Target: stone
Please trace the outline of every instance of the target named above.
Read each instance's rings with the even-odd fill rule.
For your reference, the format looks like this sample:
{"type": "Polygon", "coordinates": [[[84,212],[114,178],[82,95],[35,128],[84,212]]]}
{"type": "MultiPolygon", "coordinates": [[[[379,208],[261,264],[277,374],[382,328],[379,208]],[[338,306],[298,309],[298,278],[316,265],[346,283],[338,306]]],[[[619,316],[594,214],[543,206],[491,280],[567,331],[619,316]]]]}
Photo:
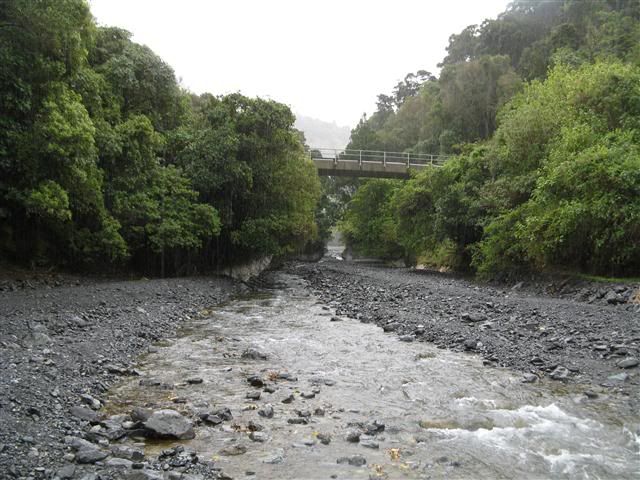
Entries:
{"type": "Polygon", "coordinates": [[[191,439],[195,437],[192,422],[175,410],[165,409],[153,412],[149,418],[144,423],[144,427],[150,431],[155,436],[163,438],[191,439]]]}
{"type": "Polygon", "coordinates": [[[76,462],[82,464],[92,464],[98,461],[100,461],[108,457],[109,453],[94,446],[91,448],[82,448],[77,451],[75,458],[76,462]]]}
{"type": "Polygon", "coordinates": [[[263,380],[260,376],[254,375],[251,376],[247,378],[247,380],[250,385],[254,387],[260,388],[264,387],[264,382],[263,380]]]}
{"type": "Polygon", "coordinates": [[[360,445],[364,447],[373,449],[377,449],[379,448],[379,444],[372,437],[366,436],[361,436],[360,441],[360,445]]]}
{"type": "Polygon", "coordinates": [[[309,423],[309,420],[306,418],[289,418],[288,420],[287,418],[287,423],[291,424],[300,425],[305,425],[309,423]]]}
{"type": "Polygon", "coordinates": [[[407,335],[403,335],[399,336],[399,340],[402,342],[413,342],[415,339],[414,335],[408,334],[407,335]]]}
{"type": "Polygon", "coordinates": [[[477,346],[478,343],[476,339],[466,339],[463,344],[465,350],[470,351],[474,350],[478,347],[477,346]]]}
{"type": "Polygon", "coordinates": [[[292,403],[295,399],[295,398],[293,394],[291,394],[286,397],[286,398],[281,401],[281,403],[288,404],[292,403]]]}
{"type": "Polygon", "coordinates": [[[535,374],[531,373],[526,373],[523,375],[522,382],[523,383],[535,383],[538,379],[538,378],[535,374]]]}
{"type": "Polygon", "coordinates": [[[268,439],[267,435],[263,432],[257,431],[252,431],[249,435],[249,437],[252,441],[256,442],[263,443],[268,439]]]}
{"type": "Polygon", "coordinates": [[[99,414],[93,410],[86,407],[80,406],[71,407],[70,412],[74,416],[86,421],[93,422],[99,419],[99,414]]]}
{"type": "Polygon", "coordinates": [[[473,313],[465,312],[461,314],[461,319],[463,322],[472,323],[477,323],[486,320],[486,316],[482,314],[477,313],[473,313]]]}
{"type": "Polygon", "coordinates": [[[383,432],[385,429],[385,424],[383,423],[378,420],[374,420],[374,421],[369,423],[365,425],[364,430],[368,435],[374,435],[378,433],[383,432]]]}
{"type": "Polygon", "coordinates": [[[604,298],[605,301],[609,304],[610,304],[614,305],[619,303],[623,303],[624,301],[621,296],[617,294],[614,290],[609,290],[611,291],[608,291],[604,298]]]}
{"type": "Polygon", "coordinates": [[[318,433],[317,435],[317,439],[319,440],[321,444],[325,445],[329,445],[331,443],[331,439],[332,439],[331,435],[327,433],[318,433]]]}
{"type": "Polygon", "coordinates": [[[251,348],[247,348],[241,355],[241,358],[245,359],[254,360],[267,360],[267,355],[259,350],[255,348],[249,347],[251,348]]]}
{"type": "Polygon", "coordinates": [[[152,410],[143,408],[141,407],[134,407],[130,415],[132,420],[136,422],[143,422],[147,420],[151,415],[153,413],[152,410]]]}
{"type": "Polygon", "coordinates": [[[142,449],[140,449],[122,445],[118,445],[111,448],[111,452],[112,456],[129,460],[136,461],[140,461],[144,460],[144,453],[142,449]]]}
{"type": "Polygon", "coordinates": [[[629,378],[628,374],[623,372],[618,374],[612,375],[607,377],[608,380],[615,382],[619,382],[623,383],[624,382],[629,378]]]}
{"type": "Polygon", "coordinates": [[[224,456],[236,456],[241,455],[247,452],[247,448],[243,445],[231,445],[231,446],[223,448],[219,453],[224,456]]]}
{"type": "Polygon", "coordinates": [[[186,383],[192,385],[201,384],[203,383],[203,379],[199,377],[194,377],[196,378],[190,378],[186,380],[186,383]]]}
{"type": "Polygon", "coordinates": [[[87,449],[98,448],[94,444],[84,439],[77,437],[68,436],[64,438],[64,443],[69,446],[74,450],[87,449]]]}
{"type": "Polygon", "coordinates": [[[156,471],[147,469],[143,469],[139,470],[135,470],[127,475],[125,478],[127,480],[163,480],[164,478],[161,472],[156,471]]]}
{"type": "Polygon", "coordinates": [[[307,399],[311,399],[315,398],[316,394],[315,392],[302,392],[301,395],[302,398],[307,399]]]}
{"type": "Polygon", "coordinates": [[[366,465],[367,461],[366,461],[365,457],[364,457],[360,455],[352,455],[354,456],[345,457],[341,457],[337,459],[337,463],[340,464],[348,464],[354,466],[362,466],[366,465]]]}
{"type": "Polygon", "coordinates": [[[261,396],[261,392],[259,391],[254,391],[246,394],[246,399],[255,400],[259,400],[261,396]]]}
{"type": "Polygon", "coordinates": [[[261,458],[262,463],[268,464],[277,465],[284,463],[284,451],[281,449],[265,456],[261,458]]]}
{"type": "Polygon", "coordinates": [[[266,404],[262,409],[258,410],[258,414],[263,417],[268,418],[273,418],[274,414],[274,410],[272,405],[268,404],[266,404]]]}
{"type": "Polygon", "coordinates": [[[639,362],[638,358],[632,357],[627,357],[617,362],[617,366],[625,369],[632,368],[638,366],[639,362]]]}
{"type": "Polygon", "coordinates": [[[216,416],[220,418],[224,421],[228,421],[233,419],[233,415],[228,407],[221,407],[212,411],[209,415],[216,416]]]}
{"type": "Polygon", "coordinates": [[[101,402],[97,399],[88,394],[83,394],[79,397],[81,397],[82,401],[94,410],[99,410],[102,406],[101,402]]]}
{"type": "Polygon", "coordinates": [[[68,464],[57,470],[56,475],[56,477],[60,479],[60,480],[64,480],[73,479],[76,470],[76,466],[72,464],[68,464]]]}
{"type": "Polygon", "coordinates": [[[358,431],[353,430],[346,433],[345,440],[348,442],[353,443],[357,443],[360,441],[360,437],[361,433],[358,431]]]}
{"type": "Polygon", "coordinates": [[[566,367],[562,366],[558,366],[550,373],[549,377],[552,379],[557,380],[563,380],[567,379],[570,373],[568,369],[566,367]]]}
{"type": "Polygon", "coordinates": [[[128,469],[132,467],[133,463],[132,461],[127,459],[121,458],[110,458],[104,463],[107,467],[123,469],[128,469]]]}
{"type": "Polygon", "coordinates": [[[217,415],[213,415],[206,413],[202,415],[201,414],[201,418],[205,423],[213,425],[218,425],[222,423],[223,421],[224,420],[217,415]]]}

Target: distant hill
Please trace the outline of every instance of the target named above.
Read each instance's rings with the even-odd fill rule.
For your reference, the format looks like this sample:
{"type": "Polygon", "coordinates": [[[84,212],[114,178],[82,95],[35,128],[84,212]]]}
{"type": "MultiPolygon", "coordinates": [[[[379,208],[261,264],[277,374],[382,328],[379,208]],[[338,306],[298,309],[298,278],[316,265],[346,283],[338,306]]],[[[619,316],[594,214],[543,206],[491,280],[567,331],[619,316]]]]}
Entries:
{"type": "Polygon", "coordinates": [[[302,131],[305,136],[307,145],[314,147],[330,148],[337,149],[342,149],[348,144],[350,135],[350,127],[339,126],[334,122],[327,122],[317,119],[300,115],[296,116],[295,128],[302,131]]]}

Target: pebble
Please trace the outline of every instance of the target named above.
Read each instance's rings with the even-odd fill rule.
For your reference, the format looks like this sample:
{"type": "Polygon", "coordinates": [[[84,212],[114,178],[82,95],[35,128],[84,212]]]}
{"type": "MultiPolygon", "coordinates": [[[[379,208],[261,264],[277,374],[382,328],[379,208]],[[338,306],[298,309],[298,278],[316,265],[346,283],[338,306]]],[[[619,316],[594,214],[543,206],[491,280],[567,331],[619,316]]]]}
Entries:
{"type": "Polygon", "coordinates": [[[364,457],[360,455],[354,455],[352,456],[346,457],[341,457],[337,459],[337,463],[340,464],[348,464],[354,466],[362,466],[366,465],[367,461],[366,461],[365,457],[364,457]]]}
{"type": "Polygon", "coordinates": [[[616,363],[618,367],[626,369],[636,367],[640,363],[638,359],[634,357],[628,357],[616,363]]]}
{"type": "Polygon", "coordinates": [[[274,414],[274,410],[272,405],[268,404],[267,403],[264,407],[259,410],[258,409],[258,414],[263,417],[268,418],[273,418],[274,414]]]}

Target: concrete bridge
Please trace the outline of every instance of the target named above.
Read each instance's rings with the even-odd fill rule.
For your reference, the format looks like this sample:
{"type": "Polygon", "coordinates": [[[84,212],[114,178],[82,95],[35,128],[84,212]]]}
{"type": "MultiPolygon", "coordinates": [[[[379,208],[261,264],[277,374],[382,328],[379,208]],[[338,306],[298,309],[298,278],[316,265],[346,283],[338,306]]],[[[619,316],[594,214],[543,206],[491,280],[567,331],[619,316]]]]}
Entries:
{"type": "Polygon", "coordinates": [[[440,155],[361,150],[341,150],[321,148],[310,148],[308,152],[316,167],[320,176],[340,176],[408,179],[411,171],[417,171],[429,167],[441,167],[449,157],[440,155]]]}

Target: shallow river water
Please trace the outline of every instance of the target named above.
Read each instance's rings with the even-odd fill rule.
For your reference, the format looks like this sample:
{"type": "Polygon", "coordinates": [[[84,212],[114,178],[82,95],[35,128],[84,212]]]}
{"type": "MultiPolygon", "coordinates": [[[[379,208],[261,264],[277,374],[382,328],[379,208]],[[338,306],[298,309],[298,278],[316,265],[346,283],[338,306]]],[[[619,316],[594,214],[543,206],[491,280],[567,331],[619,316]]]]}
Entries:
{"type": "Polygon", "coordinates": [[[199,425],[194,440],[146,444],[147,454],[155,454],[177,442],[198,453],[199,458],[213,460],[234,479],[425,478],[640,478],[639,415],[620,416],[617,398],[604,396],[588,400],[580,388],[556,382],[521,383],[522,373],[482,366],[480,357],[441,350],[423,342],[401,342],[395,334],[386,334],[378,327],[349,319],[331,322],[332,310],[318,302],[300,278],[279,274],[280,287],[209,310],[188,322],[179,335],[142,359],[138,367],[146,377],[161,381],[165,386],[140,386],[138,377],[126,380],[110,392],[110,410],[128,411],[134,406],[179,409],[190,415],[224,406],[231,409],[234,419],[217,426],[199,425]],[[345,439],[348,432],[361,430],[376,420],[386,428],[353,444],[345,439]],[[265,443],[251,441],[246,427],[251,421],[264,427],[265,443]],[[248,384],[247,377],[258,374],[276,391],[270,394],[248,384]],[[266,353],[267,360],[245,359],[240,355],[250,347],[266,353]],[[367,464],[360,466],[336,463],[340,457],[363,456],[367,464]],[[267,404],[273,405],[274,418],[264,418],[257,412],[267,404]],[[232,446],[246,447],[246,454],[224,455],[232,446]],[[289,424],[288,419],[298,419],[310,412],[309,424],[289,424]],[[261,391],[260,400],[247,400],[246,394],[261,391]],[[187,379],[202,377],[202,384],[188,384],[187,379]],[[319,440],[331,436],[328,446],[319,440]],[[292,394],[292,403],[281,402],[292,394]]]}

